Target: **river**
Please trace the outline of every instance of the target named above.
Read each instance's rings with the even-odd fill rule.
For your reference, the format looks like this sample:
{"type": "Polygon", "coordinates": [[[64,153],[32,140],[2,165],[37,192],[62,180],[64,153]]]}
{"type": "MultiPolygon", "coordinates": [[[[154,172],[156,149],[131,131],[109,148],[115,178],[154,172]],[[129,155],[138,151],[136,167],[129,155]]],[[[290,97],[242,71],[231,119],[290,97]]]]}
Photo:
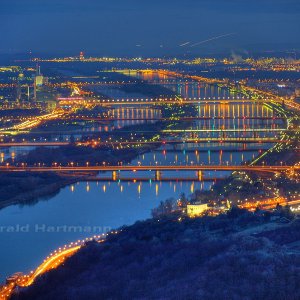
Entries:
{"type": "MultiPolygon", "coordinates": [[[[177,200],[182,192],[189,195],[198,189],[208,189],[214,182],[152,182],[139,182],[138,176],[143,176],[143,172],[136,175],[136,182],[83,182],[63,188],[59,193],[31,205],[22,206],[18,205],[5,208],[0,211],[0,271],[0,281],[15,272],[21,271],[26,273],[37,267],[50,252],[67,243],[125,225],[129,225],[139,220],[151,217],[151,209],[156,208],[160,201],[173,197],[177,200]]],[[[151,153],[147,153],[135,159],[132,164],[154,165],[159,164],[163,165],[210,164],[239,164],[253,158],[270,146],[265,144],[210,144],[204,143],[199,145],[187,144],[178,147],[166,146],[151,153]]],[[[213,129],[225,129],[274,128],[283,127],[282,120],[275,120],[239,119],[244,116],[258,116],[273,117],[273,112],[260,105],[246,104],[229,105],[198,105],[199,116],[234,116],[240,118],[227,120],[194,121],[192,126],[192,130],[213,129]]],[[[162,84],[169,86],[185,96],[194,97],[201,97],[205,94],[226,97],[232,97],[231,93],[218,88],[209,89],[197,83],[167,82],[164,77],[162,84]]],[[[128,116],[135,117],[140,116],[147,118],[159,117],[160,113],[152,109],[148,110],[129,110],[113,111],[114,116],[128,116]]],[[[22,153],[26,153],[29,148],[13,148],[1,153],[2,159],[22,153]]],[[[212,179],[222,177],[229,174],[224,172],[208,172],[203,175],[212,179]]],[[[167,173],[163,176],[197,176],[192,172],[183,172],[179,175],[174,172],[167,173]]],[[[103,87],[101,92],[116,96],[120,91],[115,94],[112,87],[105,91],[103,87]]],[[[178,134],[179,138],[196,137],[191,134],[178,134]]],[[[129,124],[115,121],[115,127],[121,127],[129,124]]],[[[261,133],[260,136],[274,136],[274,133],[261,133]]],[[[197,137],[206,136],[209,133],[198,133],[197,137]]],[[[123,176],[134,176],[126,172],[123,176]]],[[[140,121],[129,121],[133,124],[140,121]]],[[[213,137],[218,133],[210,133],[213,137]]],[[[157,76],[152,79],[157,81],[157,76]]],[[[236,132],[230,135],[235,136],[236,132]]]]}
{"type": "MultiPolygon", "coordinates": [[[[173,197],[177,199],[183,191],[187,196],[197,189],[208,189],[213,182],[139,182],[135,182],[83,182],[64,188],[56,195],[32,205],[20,206],[10,206],[0,211],[0,244],[1,268],[0,281],[4,280],[6,276],[18,271],[27,272],[36,267],[53,250],[67,243],[124,225],[129,225],[138,220],[149,218],[151,214],[151,209],[156,208],[160,201],[173,197]],[[97,231],[88,232],[83,228],[97,226],[97,231]],[[55,228],[53,232],[52,226],[67,227],[58,232],[55,228]],[[17,232],[19,227],[23,227],[23,232],[17,232]]],[[[199,152],[187,150],[175,151],[162,149],[153,153],[144,154],[132,163],[153,164],[157,161],[161,164],[188,164],[192,162],[203,163],[238,163],[243,160],[249,159],[258,154],[258,151],[224,151],[224,150],[199,152]]],[[[226,175],[226,173],[216,172],[207,172],[205,176],[213,178],[226,175]]],[[[197,177],[193,172],[182,172],[180,176],[197,177]]],[[[179,174],[170,172],[163,175],[175,176],[179,174]]],[[[128,172],[124,177],[132,175],[128,172]]],[[[142,171],[136,178],[143,175],[142,171]]]]}

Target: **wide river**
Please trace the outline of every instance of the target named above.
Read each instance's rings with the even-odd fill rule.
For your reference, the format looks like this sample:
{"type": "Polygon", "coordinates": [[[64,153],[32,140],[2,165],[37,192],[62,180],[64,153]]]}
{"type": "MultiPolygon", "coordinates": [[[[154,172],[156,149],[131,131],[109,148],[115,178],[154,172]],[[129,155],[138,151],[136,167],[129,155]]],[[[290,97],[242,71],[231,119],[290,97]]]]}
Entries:
{"type": "MultiPolygon", "coordinates": [[[[25,273],[37,267],[50,252],[65,244],[122,226],[132,224],[138,220],[148,219],[151,215],[151,210],[158,206],[159,202],[171,198],[178,199],[181,193],[189,195],[198,189],[208,189],[213,182],[157,182],[151,181],[142,183],[137,180],[136,182],[83,182],[66,187],[57,194],[32,204],[23,206],[17,205],[8,207],[0,211],[0,282],[13,273],[20,271],[25,273]]],[[[131,163],[135,165],[140,164],[146,165],[155,164],[168,165],[182,164],[239,164],[256,156],[262,151],[270,146],[265,144],[250,144],[246,147],[241,144],[204,144],[196,146],[187,144],[178,148],[169,147],[145,154],[131,163]]],[[[195,121],[193,125],[193,129],[244,128],[275,128],[282,126],[281,121],[265,120],[232,120],[195,121]]],[[[224,106],[199,106],[199,116],[208,115],[220,116],[233,114],[237,116],[271,116],[272,112],[261,106],[248,105],[243,107],[239,106],[228,108],[224,106]]],[[[191,88],[193,96],[199,96],[202,92],[202,88],[194,84],[190,86],[176,84],[173,88],[186,95],[191,88]]],[[[163,176],[183,176],[196,177],[195,172],[183,172],[179,174],[175,172],[166,172],[163,176]]],[[[225,173],[207,172],[205,176],[213,179],[228,175],[225,173]]],[[[1,156],[2,158],[17,154],[15,149],[11,149],[1,156]]],[[[221,90],[221,96],[227,97],[231,95],[221,90]]],[[[204,90],[205,93],[216,92],[204,90]]],[[[133,176],[129,173],[122,176],[133,176]]],[[[21,153],[27,149],[19,149],[21,153]]],[[[134,176],[144,176],[142,173],[134,176]]],[[[189,137],[182,134],[181,137],[189,137]]]]}
{"type": "MultiPolygon", "coordinates": [[[[53,250],[70,242],[125,225],[131,225],[136,221],[151,217],[151,209],[157,207],[160,201],[170,198],[178,199],[181,193],[188,195],[198,189],[207,189],[211,186],[212,182],[155,182],[135,182],[83,182],[64,188],[56,195],[40,201],[34,204],[22,206],[18,205],[8,207],[0,211],[0,255],[1,259],[0,266],[0,281],[4,280],[6,276],[18,271],[27,272],[36,267],[53,250]],[[52,228],[60,225],[60,230],[52,228]]],[[[162,150],[144,155],[137,159],[133,164],[141,163],[145,165],[152,163],[168,164],[209,163],[216,164],[221,163],[238,163],[244,160],[251,159],[259,151],[227,151],[223,146],[224,150],[197,152],[193,150],[186,150],[176,151],[162,150]]],[[[183,172],[179,175],[174,172],[166,172],[164,176],[183,176],[196,177],[195,172],[183,172]]],[[[225,173],[207,172],[205,176],[212,178],[225,176],[225,173]]],[[[123,177],[133,175],[129,173],[123,175],[123,177]]],[[[146,174],[142,172],[136,177],[146,174]]]]}

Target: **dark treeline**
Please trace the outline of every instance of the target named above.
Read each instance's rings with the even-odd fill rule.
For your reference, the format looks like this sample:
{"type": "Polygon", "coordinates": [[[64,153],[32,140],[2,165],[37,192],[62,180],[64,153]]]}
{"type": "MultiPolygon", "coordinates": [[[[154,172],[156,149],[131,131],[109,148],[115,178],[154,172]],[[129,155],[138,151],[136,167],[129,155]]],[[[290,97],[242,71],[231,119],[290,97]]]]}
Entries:
{"type": "Polygon", "coordinates": [[[44,199],[54,195],[56,193],[63,187],[76,181],[72,178],[65,178],[53,173],[30,173],[26,172],[8,173],[2,172],[0,175],[0,209],[13,204],[27,205],[36,203],[40,196],[44,199]]]}

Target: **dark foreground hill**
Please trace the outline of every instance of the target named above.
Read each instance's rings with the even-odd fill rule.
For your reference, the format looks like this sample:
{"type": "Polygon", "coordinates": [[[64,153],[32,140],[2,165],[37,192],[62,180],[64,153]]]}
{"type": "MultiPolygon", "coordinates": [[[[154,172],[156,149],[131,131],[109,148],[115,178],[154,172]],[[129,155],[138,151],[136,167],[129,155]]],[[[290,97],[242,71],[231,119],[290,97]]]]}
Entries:
{"type": "Polygon", "coordinates": [[[44,299],[50,300],[103,299],[251,299],[293,300],[300,299],[300,219],[286,224],[267,221],[265,216],[239,211],[239,212],[213,218],[209,217],[195,219],[179,218],[179,216],[173,216],[139,222],[132,226],[124,228],[119,234],[109,236],[106,242],[100,244],[95,242],[90,243],[67,261],[64,265],[42,276],[34,285],[19,292],[13,299],[27,300],[44,299]]]}

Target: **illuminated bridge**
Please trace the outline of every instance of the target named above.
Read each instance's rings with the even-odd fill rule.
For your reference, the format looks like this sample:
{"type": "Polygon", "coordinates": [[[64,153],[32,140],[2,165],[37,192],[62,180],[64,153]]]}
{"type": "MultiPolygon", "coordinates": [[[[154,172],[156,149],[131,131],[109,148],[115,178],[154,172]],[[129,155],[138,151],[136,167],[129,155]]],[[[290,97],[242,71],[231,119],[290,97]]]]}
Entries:
{"type": "MultiPolygon", "coordinates": [[[[189,129],[183,130],[177,129],[163,130],[162,133],[180,133],[178,132],[185,133],[218,133],[222,134],[222,139],[226,133],[237,133],[245,134],[243,133],[252,134],[255,139],[257,133],[273,133],[287,131],[287,128],[261,128],[257,129],[247,128],[232,128],[228,129],[189,129]]],[[[23,130],[19,130],[18,133],[27,133],[28,135],[47,134],[70,134],[68,135],[75,134],[82,134],[86,135],[91,134],[99,134],[101,131],[91,130],[70,130],[50,131],[36,131],[32,132],[23,130]]],[[[105,131],[105,133],[112,133],[115,135],[126,133],[132,133],[132,131],[123,129],[119,131],[105,131]]],[[[157,133],[157,131],[151,130],[145,130],[141,131],[139,130],[135,130],[134,133],[157,133]]],[[[289,131],[293,131],[290,128],[289,131]]],[[[249,137],[244,137],[247,139],[249,137]]],[[[210,137],[207,138],[210,139],[210,137]]]]}
{"type": "MultiPolygon", "coordinates": [[[[238,137],[230,137],[218,138],[208,137],[206,138],[189,139],[179,140],[173,140],[141,141],[94,141],[80,142],[76,142],[75,145],[82,146],[107,146],[130,145],[156,145],[163,144],[161,145],[172,144],[188,144],[211,143],[237,143],[241,144],[256,143],[262,144],[263,143],[283,143],[288,142],[277,138],[268,137],[264,138],[265,137],[246,138],[238,137]]],[[[66,146],[71,144],[67,141],[63,142],[54,141],[36,142],[25,142],[6,142],[0,143],[0,148],[11,147],[53,147],[66,146]]]]}
{"type": "Polygon", "coordinates": [[[275,100],[264,98],[266,99],[247,99],[243,98],[237,99],[217,99],[201,98],[197,99],[187,98],[183,98],[177,97],[179,98],[134,98],[112,99],[106,99],[84,98],[58,98],[60,106],[71,105],[105,105],[109,106],[114,105],[150,105],[173,104],[187,105],[190,104],[227,104],[256,103],[260,104],[271,103],[275,100]]]}
{"type": "Polygon", "coordinates": [[[282,117],[278,117],[254,116],[244,117],[238,116],[240,117],[232,116],[223,116],[225,117],[218,116],[214,117],[214,116],[189,117],[175,118],[149,117],[151,118],[135,117],[108,117],[110,118],[93,117],[69,116],[69,119],[77,119],[87,121],[96,121],[100,122],[111,121],[162,121],[187,121],[208,120],[230,120],[234,119],[241,120],[282,120],[286,119],[282,117]]]}
{"type": "Polygon", "coordinates": [[[289,129],[283,128],[229,128],[227,129],[166,129],[161,131],[164,133],[178,133],[180,132],[185,133],[183,132],[189,133],[187,132],[193,133],[197,132],[208,133],[224,133],[228,132],[235,133],[253,133],[253,134],[257,133],[278,132],[286,131],[289,129]]]}
{"type": "MultiPolygon", "coordinates": [[[[11,165],[4,166],[0,166],[0,172],[53,172],[65,174],[71,174],[75,176],[77,172],[80,174],[89,174],[89,172],[111,172],[111,180],[116,181],[120,180],[120,173],[126,171],[132,172],[143,171],[149,171],[151,176],[147,179],[149,180],[153,179],[157,181],[163,180],[162,175],[162,171],[196,171],[198,176],[192,179],[202,181],[204,171],[238,171],[262,173],[271,173],[275,174],[287,171],[299,171],[300,166],[285,166],[281,165],[271,166],[261,165],[263,166],[241,165],[176,165],[154,165],[122,166],[104,166],[106,165],[92,166],[87,165],[85,166],[77,166],[73,163],[69,166],[58,166],[55,162],[54,165],[50,167],[44,166],[9,166],[11,165]],[[155,172],[155,178],[152,179],[151,172],[155,172]]],[[[176,176],[177,177],[167,178],[174,181],[182,179],[181,178],[176,176]]],[[[135,180],[139,180],[139,178],[134,178],[135,180]]]]}

